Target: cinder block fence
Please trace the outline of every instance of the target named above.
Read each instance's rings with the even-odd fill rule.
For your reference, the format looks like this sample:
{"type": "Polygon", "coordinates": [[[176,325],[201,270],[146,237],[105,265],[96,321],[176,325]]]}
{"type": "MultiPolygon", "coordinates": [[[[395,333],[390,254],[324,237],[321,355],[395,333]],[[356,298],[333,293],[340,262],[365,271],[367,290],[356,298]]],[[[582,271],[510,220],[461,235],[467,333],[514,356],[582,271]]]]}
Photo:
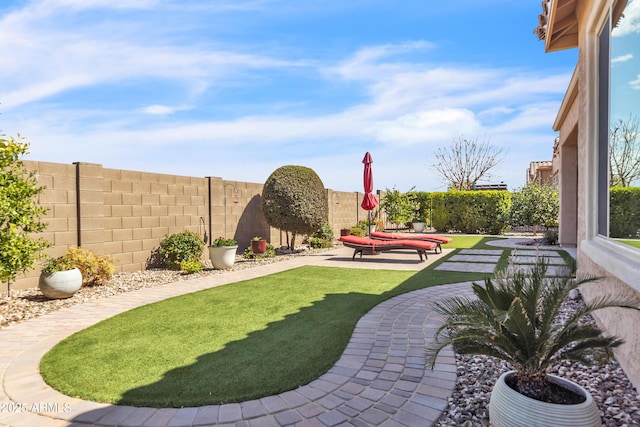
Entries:
{"type": "MultiPolygon", "coordinates": [[[[79,162],[68,164],[34,161],[24,161],[25,167],[36,172],[39,184],[47,187],[38,202],[49,210],[46,219],[48,226],[42,236],[54,245],[46,253],[51,256],[61,255],[70,247],[80,246],[101,255],[113,255],[118,272],[132,272],[146,269],[152,253],[166,235],[188,230],[198,233],[209,243],[218,236],[237,239],[240,253],[247,247],[254,236],[261,236],[275,246],[286,244],[286,236],[279,230],[269,227],[260,209],[263,184],[225,180],[218,177],[195,177],[106,168],[99,164],[79,162]]],[[[327,189],[329,223],[337,235],[341,228],[353,226],[360,219],[365,219],[368,213],[359,207],[364,194],[357,192],[338,192],[327,189]]],[[[40,269],[36,268],[18,279],[11,288],[22,289],[37,286],[40,269]]]]}

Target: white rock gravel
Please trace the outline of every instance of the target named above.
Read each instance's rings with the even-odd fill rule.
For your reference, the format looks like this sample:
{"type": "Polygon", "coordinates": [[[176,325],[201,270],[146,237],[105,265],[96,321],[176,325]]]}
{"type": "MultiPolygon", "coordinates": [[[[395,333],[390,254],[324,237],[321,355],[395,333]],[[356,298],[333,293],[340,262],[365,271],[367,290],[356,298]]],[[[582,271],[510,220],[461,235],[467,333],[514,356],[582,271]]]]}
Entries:
{"type": "MultiPolygon", "coordinates": [[[[130,273],[117,273],[106,285],[91,287],[83,287],[72,298],[57,300],[49,300],[36,288],[11,292],[11,298],[7,297],[5,291],[0,299],[0,329],[65,307],[130,291],[213,274],[224,274],[226,270],[213,270],[209,264],[204,271],[190,275],[175,271],[163,269],[154,269],[130,273]]],[[[461,426],[465,427],[490,426],[487,407],[492,386],[501,373],[511,368],[505,362],[482,356],[472,357],[457,355],[458,378],[455,390],[449,400],[449,406],[437,423],[438,426],[461,426]]],[[[613,361],[603,368],[589,367],[566,363],[556,367],[554,373],[573,380],[589,390],[598,404],[605,426],[640,426],[640,396],[617,363],[613,361]]],[[[238,257],[231,270],[235,271],[269,263],[282,261],[297,256],[302,256],[318,251],[303,251],[293,254],[280,253],[276,258],[249,260],[238,257]]]]}

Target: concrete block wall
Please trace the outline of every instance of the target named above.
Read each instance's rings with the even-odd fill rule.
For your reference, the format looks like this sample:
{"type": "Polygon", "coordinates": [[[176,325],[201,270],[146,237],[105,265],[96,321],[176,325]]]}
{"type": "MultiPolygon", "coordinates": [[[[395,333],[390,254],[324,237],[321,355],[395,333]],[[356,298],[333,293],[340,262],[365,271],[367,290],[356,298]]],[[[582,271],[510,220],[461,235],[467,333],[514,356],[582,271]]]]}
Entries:
{"type": "MultiPolygon", "coordinates": [[[[60,256],[72,247],[80,246],[101,255],[112,255],[118,272],[132,272],[146,269],[153,253],[165,236],[187,230],[197,233],[209,244],[217,237],[235,238],[238,242],[238,253],[242,253],[254,236],[261,236],[276,247],[286,244],[286,234],[270,227],[261,212],[262,184],[227,180],[217,177],[195,177],[105,168],[101,164],[85,163],[63,164],[35,161],[22,161],[27,168],[36,172],[39,184],[46,187],[38,202],[49,210],[45,218],[48,228],[40,235],[53,244],[45,253],[49,256],[60,256]]],[[[335,192],[327,190],[329,205],[329,223],[338,237],[340,228],[348,228],[367,217],[367,212],[360,208],[363,194],[355,192],[335,192]]],[[[18,278],[11,288],[23,289],[37,286],[40,270],[39,266],[18,278]]]]}

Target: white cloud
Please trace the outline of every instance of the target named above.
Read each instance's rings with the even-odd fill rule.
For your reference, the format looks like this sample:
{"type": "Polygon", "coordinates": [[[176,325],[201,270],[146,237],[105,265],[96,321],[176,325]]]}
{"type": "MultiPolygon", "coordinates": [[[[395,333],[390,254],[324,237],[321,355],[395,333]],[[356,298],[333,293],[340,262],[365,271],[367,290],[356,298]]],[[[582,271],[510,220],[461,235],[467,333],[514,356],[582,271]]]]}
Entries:
{"type": "Polygon", "coordinates": [[[636,79],[630,82],[631,87],[636,90],[640,90],[640,74],[638,74],[636,79]]]}
{"type": "Polygon", "coordinates": [[[302,62],[278,59],[264,54],[244,53],[231,47],[218,48],[198,42],[185,46],[177,44],[159,28],[148,23],[109,21],[107,25],[100,22],[76,24],[62,7],[142,7],[153,5],[154,1],[120,1],[92,0],[85,4],[84,0],[48,0],[29,4],[26,8],[11,13],[0,19],[0,28],[12,28],[0,36],[0,56],[11,59],[0,68],[0,91],[4,108],[8,109],[55,95],[72,89],[143,78],[152,78],[173,80],[190,89],[192,95],[201,93],[213,84],[223,79],[237,79],[247,70],[308,66],[302,62]]]}
{"type": "Polygon", "coordinates": [[[63,8],[67,8],[75,10],[90,9],[94,9],[98,8],[105,9],[149,9],[161,3],[157,0],[43,0],[40,7],[63,8]]]}
{"type": "Polygon", "coordinates": [[[393,120],[381,121],[374,124],[366,131],[378,140],[394,147],[402,147],[426,143],[432,143],[445,144],[461,134],[475,134],[481,130],[481,126],[471,111],[464,109],[442,109],[438,110],[423,111],[405,115],[393,120]]]}
{"type": "Polygon", "coordinates": [[[612,64],[617,63],[621,63],[626,62],[632,59],[633,59],[633,54],[625,54],[627,55],[622,55],[611,59],[611,62],[612,64]]]}
{"type": "Polygon", "coordinates": [[[624,15],[620,22],[619,26],[613,29],[612,34],[615,37],[621,37],[635,33],[640,33],[640,0],[631,0],[627,5],[624,11],[624,15]]]}
{"type": "Polygon", "coordinates": [[[188,110],[194,108],[186,105],[176,106],[171,106],[161,105],[155,104],[157,105],[151,105],[141,108],[141,112],[152,115],[167,115],[175,113],[175,112],[188,110]]]}

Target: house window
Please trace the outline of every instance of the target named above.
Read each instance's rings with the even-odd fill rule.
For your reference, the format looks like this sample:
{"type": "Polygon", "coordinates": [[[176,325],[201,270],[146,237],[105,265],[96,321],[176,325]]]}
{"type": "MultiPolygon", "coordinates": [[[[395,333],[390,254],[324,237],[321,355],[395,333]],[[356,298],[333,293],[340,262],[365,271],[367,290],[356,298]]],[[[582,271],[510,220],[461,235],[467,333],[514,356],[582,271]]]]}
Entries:
{"type": "Polygon", "coordinates": [[[613,2],[609,20],[605,24],[599,37],[599,57],[598,70],[600,83],[598,97],[599,101],[598,124],[598,209],[597,233],[623,244],[639,247],[640,241],[640,0],[613,2]]]}

